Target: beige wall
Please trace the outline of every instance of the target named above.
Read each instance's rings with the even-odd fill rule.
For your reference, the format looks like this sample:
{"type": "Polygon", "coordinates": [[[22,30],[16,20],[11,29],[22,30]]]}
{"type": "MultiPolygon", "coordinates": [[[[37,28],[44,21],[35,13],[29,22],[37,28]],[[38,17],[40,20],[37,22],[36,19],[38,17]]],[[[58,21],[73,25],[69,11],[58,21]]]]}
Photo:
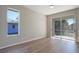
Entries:
{"type": "Polygon", "coordinates": [[[39,38],[46,37],[46,16],[43,15],[33,11],[29,9],[24,7],[25,6],[0,6],[0,47],[6,47],[6,46],[15,44],[21,42],[30,40],[34,38],[39,38]],[[6,15],[7,9],[8,8],[12,8],[20,10],[20,35],[18,36],[7,36],[7,31],[6,33],[7,28],[6,30],[7,24],[6,20],[7,21],[6,15]]]}
{"type": "Polygon", "coordinates": [[[54,35],[54,28],[54,24],[52,19],[62,17],[66,16],[73,15],[75,16],[77,21],[76,22],[77,27],[76,28],[76,34],[75,32],[76,36],[76,42],[79,42],[79,8],[77,8],[75,9],[66,11],[54,14],[50,15],[47,15],[47,22],[48,20],[47,25],[47,36],[50,37],[48,36],[54,35]],[[52,34],[52,33],[53,33],[53,34],[52,34]]]}

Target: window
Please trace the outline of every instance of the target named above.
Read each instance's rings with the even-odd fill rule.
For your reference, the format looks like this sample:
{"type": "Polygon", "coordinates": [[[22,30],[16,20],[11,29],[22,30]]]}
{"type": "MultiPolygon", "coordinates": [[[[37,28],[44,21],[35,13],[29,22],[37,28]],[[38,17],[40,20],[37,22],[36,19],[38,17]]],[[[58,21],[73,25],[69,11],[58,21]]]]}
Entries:
{"type": "Polygon", "coordinates": [[[19,34],[20,30],[19,32],[20,29],[19,27],[21,26],[19,26],[20,20],[20,12],[17,10],[10,8],[8,9],[7,10],[7,27],[8,35],[14,35],[19,34]]]}

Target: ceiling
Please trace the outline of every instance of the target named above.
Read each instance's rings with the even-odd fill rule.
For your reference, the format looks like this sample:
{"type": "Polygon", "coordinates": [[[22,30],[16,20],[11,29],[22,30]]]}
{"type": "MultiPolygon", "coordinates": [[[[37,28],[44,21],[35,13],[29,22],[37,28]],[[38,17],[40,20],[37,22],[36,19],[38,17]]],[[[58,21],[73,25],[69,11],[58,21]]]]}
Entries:
{"type": "Polygon", "coordinates": [[[44,15],[48,15],[60,12],[69,10],[74,9],[79,7],[79,5],[54,5],[54,8],[50,8],[50,5],[27,5],[24,7],[26,7],[32,10],[42,14],[44,15]]]}

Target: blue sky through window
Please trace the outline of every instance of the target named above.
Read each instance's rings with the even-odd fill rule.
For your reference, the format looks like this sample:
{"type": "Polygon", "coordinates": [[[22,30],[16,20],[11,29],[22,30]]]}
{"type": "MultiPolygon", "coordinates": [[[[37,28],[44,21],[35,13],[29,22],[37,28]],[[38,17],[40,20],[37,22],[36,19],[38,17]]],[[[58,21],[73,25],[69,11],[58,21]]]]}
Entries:
{"type": "Polygon", "coordinates": [[[73,18],[69,18],[67,21],[68,25],[74,24],[75,23],[75,19],[73,18]]]}
{"type": "Polygon", "coordinates": [[[13,22],[11,21],[18,22],[18,19],[17,18],[19,17],[19,13],[11,10],[8,10],[7,12],[8,22],[13,22]]]}

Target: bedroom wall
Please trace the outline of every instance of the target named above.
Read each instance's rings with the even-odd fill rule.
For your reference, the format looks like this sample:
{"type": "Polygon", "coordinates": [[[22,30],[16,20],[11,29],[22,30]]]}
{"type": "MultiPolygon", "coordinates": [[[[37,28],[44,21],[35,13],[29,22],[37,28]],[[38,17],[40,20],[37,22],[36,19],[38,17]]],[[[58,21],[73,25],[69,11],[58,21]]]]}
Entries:
{"type": "Polygon", "coordinates": [[[13,45],[23,42],[29,41],[33,39],[39,39],[45,37],[46,37],[46,16],[43,15],[33,11],[23,6],[16,5],[18,6],[14,5],[16,6],[12,6],[8,5],[10,6],[6,5],[8,6],[2,5],[4,6],[0,6],[0,48],[2,48],[13,45]],[[13,8],[19,10],[20,10],[20,35],[16,36],[7,36],[7,31],[6,33],[7,27],[7,20],[6,16],[7,8],[13,8]]]}

